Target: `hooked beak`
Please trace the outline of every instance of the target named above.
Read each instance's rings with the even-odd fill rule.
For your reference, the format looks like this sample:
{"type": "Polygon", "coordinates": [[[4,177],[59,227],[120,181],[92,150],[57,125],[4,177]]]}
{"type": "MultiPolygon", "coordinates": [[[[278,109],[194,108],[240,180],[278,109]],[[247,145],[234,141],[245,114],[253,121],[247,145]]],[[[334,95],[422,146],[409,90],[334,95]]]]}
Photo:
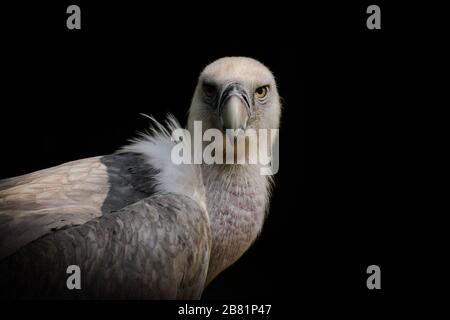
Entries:
{"type": "Polygon", "coordinates": [[[223,130],[230,129],[239,130],[237,129],[245,130],[250,113],[250,107],[248,95],[245,89],[239,84],[234,83],[229,85],[228,85],[221,95],[219,102],[219,112],[223,130]]]}

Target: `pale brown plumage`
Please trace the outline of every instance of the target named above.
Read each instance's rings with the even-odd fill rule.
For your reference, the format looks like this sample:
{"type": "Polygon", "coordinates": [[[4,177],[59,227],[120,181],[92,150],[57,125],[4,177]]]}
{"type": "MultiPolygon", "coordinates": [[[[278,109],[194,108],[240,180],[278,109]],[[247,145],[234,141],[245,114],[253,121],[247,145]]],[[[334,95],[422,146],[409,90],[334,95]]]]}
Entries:
{"type": "MultiPolygon", "coordinates": [[[[29,174],[0,181],[0,292],[6,297],[97,298],[139,298],[188,299],[199,298],[206,284],[240,257],[250,246],[260,233],[269,202],[271,179],[260,174],[259,165],[174,165],[170,159],[170,151],[174,144],[169,132],[177,127],[176,121],[170,119],[167,129],[156,123],[156,130],[115,154],[79,160],[29,174]],[[69,291],[66,287],[66,267],[71,264],[80,265],[82,272],[82,289],[69,291]]],[[[253,59],[238,57],[220,59],[208,66],[200,76],[190,110],[188,128],[197,120],[204,122],[204,128],[220,128],[228,123],[239,125],[244,120],[243,127],[278,129],[280,111],[279,97],[274,78],[267,68],[253,59]],[[204,99],[204,84],[206,80],[214,84],[218,96],[237,89],[242,96],[235,107],[243,108],[245,98],[246,112],[237,117],[232,114],[225,115],[232,122],[222,121],[223,115],[215,104],[204,99]],[[251,97],[260,85],[271,89],[264,103],[251,97]]]]}

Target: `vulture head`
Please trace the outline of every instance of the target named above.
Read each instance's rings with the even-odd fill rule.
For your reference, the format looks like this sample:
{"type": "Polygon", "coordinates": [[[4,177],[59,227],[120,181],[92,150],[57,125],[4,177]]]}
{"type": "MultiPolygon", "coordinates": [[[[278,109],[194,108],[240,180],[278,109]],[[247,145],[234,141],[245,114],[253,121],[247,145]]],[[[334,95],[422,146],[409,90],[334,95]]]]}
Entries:
{"type": "Polygon", "coordinates": [[[245,133],[247,129],[277,129],[279,125],[281,110],[279,95],[274,77],[270,70],[260,62],[254,59],[245,57],[224,57],[209,64],[201,73],[194,94],[189,112],[188,128],[192,133],[194,121],[201,121],[203,131],[213,128],[223,131],[225,137],[226,129],[232,129],[239,133],[245,133]]]}

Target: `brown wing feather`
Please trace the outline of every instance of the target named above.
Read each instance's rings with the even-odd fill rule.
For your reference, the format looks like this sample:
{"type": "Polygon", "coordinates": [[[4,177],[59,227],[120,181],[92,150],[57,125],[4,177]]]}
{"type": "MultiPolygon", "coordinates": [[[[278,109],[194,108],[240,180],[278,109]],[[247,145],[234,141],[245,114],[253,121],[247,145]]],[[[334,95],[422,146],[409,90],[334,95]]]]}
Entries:
{"type": "Polygon", "coordinates": [[[26,244],[52,231],[69,226],[82,224],[96,217],[101,216],[101,207],[108,193],[108,177],[106,168],[101,162],[101,157],[94,157],[62,164],[58,166],[17,177],[4,180],[0,182],[0,259],[10,254],[26,244]]]}
{"type": "Polygon", "coordinates": [[[129,299],[199,299],[204,287],[209,263],[211,240],[208,215],[205,210],[189,197],[177,194],[155,194],[113,213],[92,220],[82,225],[56,232],[32,242],[0,262],[0,297],[13,298],[40,298],[129,299]],[[66,284],[68,265],[78,265],[81,270],[81,290],[68,290],[66,284]]]}
{"type": "Polygon", "coordinates": [[[69,162],[55,167],[0,181],[0,260],[9,255],[28,243],[54,231],[77,225],[81,225],[101,215],[123,207],[150,195],[154,192],[154,183],[151,178],[155,172],[138,154],[120,154],[95,157],[69,162]]]}

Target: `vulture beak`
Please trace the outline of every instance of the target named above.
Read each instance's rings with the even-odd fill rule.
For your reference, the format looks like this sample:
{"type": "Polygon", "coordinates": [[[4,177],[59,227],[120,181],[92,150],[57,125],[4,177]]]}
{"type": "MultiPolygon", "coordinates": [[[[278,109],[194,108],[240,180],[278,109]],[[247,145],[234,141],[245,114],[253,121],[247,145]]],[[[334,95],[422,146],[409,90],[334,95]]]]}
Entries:
{"type": "Polygon", "coordinates": [[[233,83],[227,86],[223,91],[220,97],[219,102],[219,114],[223,130],[229,129],[240,130],[238,129],[245,130],[246,128],[248,119],[250,115],[250,106],[248,94],[246,90],[239,84],[233,83]]]}

